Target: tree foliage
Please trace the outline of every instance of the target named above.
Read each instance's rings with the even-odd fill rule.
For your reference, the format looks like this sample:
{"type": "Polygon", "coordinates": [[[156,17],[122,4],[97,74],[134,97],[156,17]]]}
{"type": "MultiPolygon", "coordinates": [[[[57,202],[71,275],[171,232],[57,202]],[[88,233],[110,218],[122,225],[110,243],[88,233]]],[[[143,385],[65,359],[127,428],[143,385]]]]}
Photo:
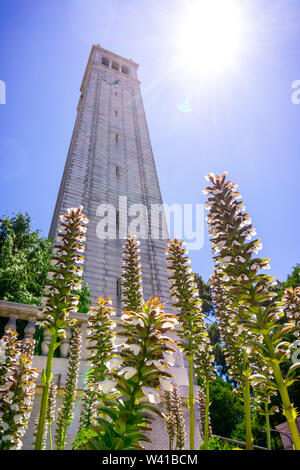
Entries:
{"type": "Polygon", "coordinates": [[[243,408],[242,403],[234,393],[231,384],[222,380],[219,376],[210,385],[210,398],[211,402],[210,411],[210,415],[213,434],[225,437],[231,437],[233,432],[239,423],[241,423],[243,419],[243,408]]]}
{"type": "MultiPolygon", "coordinates": [[[[40,305],[43,291],[47,278],[47,274],[51,267],[52,239],[46,239],[39,230],[32,231],[32,221],[28,213],[18,213],[11,217],[5,216],[0,219],[0,299],[34,305],[40,305]]],[[[79,299],[78,310],[82,313],[87,313],[89,308],[91,295],[88,284],[83,281],[79,299]]]]}
{"type": "Polygon", "coordinates": [[[227,367],[224,351],[224,347],[221,340],[219,327],[217,322],[213,322],[215,323],[210,324],[208,328],[208,332],[213,351],[213,353],[215,358],[215,362],[218,368],[218,372],[221,376],[226,375],[227,380],[229,380],[228,373],[227,375],[228,369],[228,365],[227,367]]]}
{"type": "Polygon", "coordinates": [[[293,269],[291,273],[287,276],[287,280],[285,282],[281,283],[279,281],[278,286],[276,292],[278,292],[278,300],[280,301],[282,297],[284,294],[285,289],[286,289],[290,287],[294,288],[300,287],[300,263],[298,263],[293,269]]]}
{"type": "Polygon", "coordinates": [[[214,315],[213,305],[212,300],[211,291],[209,282],[205,283],[205,282],[199,274],[195,274],[194,277],[194,281],[196,282],[198,290],[199,290],[199,296],[202,301],[202,311],[207,315],[214,315]]]}
{"type": "Polygon", "coordinates": [[[0,298],[4,300],[39,305],[42,295],[43,288],[46,281],[47,273],[50,267],[51,253],[51,241],[42,237],[40,231],[33,231],[31,227],[31,219],[27,213],[24,215],[19,213],[12,217],[3,217],[0,221],[0,298]]]}

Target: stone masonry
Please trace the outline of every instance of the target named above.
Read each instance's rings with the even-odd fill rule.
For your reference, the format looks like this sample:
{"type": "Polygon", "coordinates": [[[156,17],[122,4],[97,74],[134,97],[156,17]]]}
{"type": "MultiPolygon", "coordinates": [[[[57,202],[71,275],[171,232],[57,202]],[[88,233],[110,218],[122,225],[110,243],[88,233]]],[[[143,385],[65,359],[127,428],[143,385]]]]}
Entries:
{"type": "MultiPolygon", "coordinates": [[[[70,207],[83,205],[85,214],[89,219],[84,268],[84,278],[88,283],[94,298],[101,296],[112,298],[114,308],[120,312],[120,280],[122,272],[122,240],[100,239],[97,233],[97,226],[104,214],[98,207],[102,204],[111,204],[116,210],[116,218],[121,218],[122,211],[126,209],[126,201],[129,210],[134,210],[133,204],[143,204],[148,210],[148,214],[141,213],[141,217],[148,222],[148,231],[144,235],[146,239],[141,239],[141,249],[144,297],[147,301],[151,296],[158,295],[169,305],[169,293],[167,279],[165,254],[166,240],[151,239],[151,229],[150,210],[152,204],[161,205],[162,200],[144,110],[137,73],[138,65],[131,60],[127,60],[97,46],[93,46],[83,80],[76,121],[60,188],[49,234],[53,239],[57,231],[59,216],[70,207]]],[[[131,217],[129,211],[128,223],[137,216],[131,217]]],[[[161,224],[165,221],[162,215],[161,224]]],[[[116,226],[123,221],[118,220],[116,226]]]]}
{"type": "MultiPolygon", "coordinates": [[[[84,279],[89,285],[94,301],[98,296],[111,297],[116,313],[120,314],[121,306],[122,244],[127,233],[123,234],[123,239],[100,238],[98,232],[99,224],[108,213],[102,210],[104,203],[116,209],[115,220],[116,231],[121,231],[124,223],[123,213],[128,207],[128,216],[125,225],[139,216],[146,226],[146,232],[140,234],[138,225],[136,234],[140,241],[143,282],[143,290],[145,301],[154,296],[160,296],[161,300],[166,303],[166,309],[170,309],[171,303],[168,285],[166,258],[167,233],[162,237],[153,239],[153,229],[160,234],[167,228],[163,210],[158,221],[150,218],[152,205],[161,208],[162,201],[141,94],[139,81],[137,77],[138,64],[130,59],[128,60],[102,48],[95,44],[92,48],[82,83],[75,124],[49,234],[52,239],[56,236],[59,223],[59,215],[65,212],[68,208],[83,205],[83,212],[89,218],[84,265],[84,279]],[[139,210],[136,205],[142,205],[148,211],[139,210]]],[[[179,352],[172,372],[175,376],[174,380],[179,386],[183,397],[187,397],[188,389],[187,363],[179,352]]],[[[156,447],[162,444],[158,437],[156,447]]],[[[198,428],[196,434],[199,440],[198,428]]]]}

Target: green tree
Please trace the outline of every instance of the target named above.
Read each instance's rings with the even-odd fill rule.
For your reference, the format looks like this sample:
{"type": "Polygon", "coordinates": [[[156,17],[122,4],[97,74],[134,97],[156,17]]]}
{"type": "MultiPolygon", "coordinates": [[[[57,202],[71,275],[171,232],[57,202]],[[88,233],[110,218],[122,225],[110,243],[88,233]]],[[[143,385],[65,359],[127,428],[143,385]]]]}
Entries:
{"type": "Polygon", "coordinates": [[[19,213],[12,217],[3,217],[0,221],[0,299],[29,304],[35,304],[39,305],[50,264],[51,254],[51,241],[43,238],[40,231],[33,231],[31,227],[31,219],[27,213],[24,215],[19,213]]]}
{"type": "MultiPolygon", "coordinates": [[[[32,221],[28,213],[18,213],[12,217],[5,216],[0,219],[0,299],[9,301],[35,305],[40,305],[43,290],[47,278],[47,274],[51,267],[52,240],[44,238],[39,230],[33,231],[31,226],[32,221]]],[[[90,298],[91,294],[87,283],[82,283],[78,307],[79,312],[83,313],[87,313],[91,302],[90,298]]]]}
{"type": "MultiPolygon", "coordinates": [[[[212,431],[214,435],[231,438],[243,442],[245,441],[245,419],[243,411],[243,405],[240,399],[233,391],[233,387],[229,382],[225,382],[221,377],[219,377],[211,383],[210,400],[211,398],[210,414],[212,426],[212,431]]],[[[266,436],[264,419],[253,408],[252,413],[252,428],[254,440],[254,444],[266,447],[266,436]]],[[[280,437],[276,433],[272,433],[273,448],[280,448],[281,444],[280,437]]],[[[270,417],[272,427],[279,422],[283,421],[278,412],[270,417]]],[[[229,450],[231,446],[226,446],[222,440],[220,443],[223,450],[229,450]]],[[[272,401],[276,402],[276,397],[272,401]]],[[[214,448],[216,451],[219,447],[214,448]]],[[[279,404],[280,400],[278,399],[279,404]]]]}
{"type": "Polygon", "coordinates": [[[197,287],[199,291],[199,296],[202,301],[202,311],[207,315],[214,315],[214,313],[212,299],[210,287],[210,284],[205,282],[199,274],[195,274],[194,279],[197,285],[197,287]]]}
{"type": "Polygon", "coordinates": [[[92,302],[91,299],[91,294],[88,283],[84,282],[83,280],[81,290],[79,291],[79,295],[78,312],[83,313],[88,313],[89,309],[90,306],[92,302]]]}
{"type": "MultiPolygon", "coordinates": [[[[263,417],[259,415],[256,411],[252,410],[252,429],[254,444],[261,446],[266,448],[267,440],[265,429],[265,422],[263,417]]],[[[242,442],[244,441],[246,424],[245,421],[245,417],[241,422],[237,424],[231,435],[231,438],[242,442]]],[[[272,449],[280,447],[280,441],[276,435],[272,434],[272,449]],[[275,443],[276,436],[277,439],[275,443]]]]}
{"type": "Polygon", "coordinates": [[[226,379],[229,380],[227,373],[228,368],[225,360],[224,349],[221,342],[220,334],[217,321],[213,321],[215,315],[212,297],[211,292],[210,282],[209,281],[206,283],[199,274],[195,274],[194,277],[195,282],[196,282],[200,297],[202,301],[202,308],[203,312],[210,317],[213,317],[213,319],[207,319],[208,322],[211,322],[208,327],[208,332],[211,344],[213,348],[213,352],[215,357],[215,362],[218,367],[218,373],[222,375],[226,375],[226,379]]]}
{"type": "Polygon", "coordinates": [[[222,376],[226,375],[226,380],[229,381],[229,378],[227,374],[228,368],[227,366],[224,352],[224,348],[222,344],[218,324],[217,322],[212,322],[208,327],[208,332],[211,344],[213,349],[213,353],[215,357],[215,362],[218,367],[218,373],[222,376]]]}
{"type": "Polygon", "coordinates": [[[230,383],[224,381],[219,377],[210,383],[210,399],[211,403],[210,408],[210,414],[212,430],[213,434],[225,437],[231,437],[234,430],[243,420],[243,407],[242,403],[237,396],[233,393],[233,389],[230,383]]]}
{"type": "Polygon", "coordinates": [[[278,300],[281,300],[282,297],[286,288],[291,287],[295,288],[300,286],[300,265],[299,263],[294,267],[293,268],[292,273],[287,276],[287,280],[283,283],[279,282],[277,287],[276,292],[278,292],[278,300]]]}

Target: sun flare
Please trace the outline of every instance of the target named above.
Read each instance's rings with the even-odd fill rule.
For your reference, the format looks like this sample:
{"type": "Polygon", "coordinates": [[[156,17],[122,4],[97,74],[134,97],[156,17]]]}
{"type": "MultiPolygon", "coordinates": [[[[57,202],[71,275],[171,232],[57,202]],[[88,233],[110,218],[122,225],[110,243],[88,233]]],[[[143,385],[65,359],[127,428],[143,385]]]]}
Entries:
{"type": "Polygon", "coordinates": [[[241,46],[244,27],[241,13],[236,0],[196,0],[188,6],[178,37],[179,41],[180,58],[192,69],[210,73],[235,63],[241,46]]]}

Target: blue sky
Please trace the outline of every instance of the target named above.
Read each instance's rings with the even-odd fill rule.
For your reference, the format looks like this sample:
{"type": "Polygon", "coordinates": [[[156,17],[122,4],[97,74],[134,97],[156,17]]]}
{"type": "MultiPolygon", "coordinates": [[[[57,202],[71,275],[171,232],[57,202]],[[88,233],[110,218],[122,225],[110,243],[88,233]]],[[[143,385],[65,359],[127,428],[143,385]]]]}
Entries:
{"type": "MultiPolygon", "coordinates": [[[[130,57],[140,64],[139,75],[149,127],[163,198],[166,203],[203,203],[204,175],[211,171],[218,173],[227,170],[232,180],[238,183],[249,213],[264,245],[263,255],[271,258],[271,273],[283,281],[300,258],[299,241],[300,105],[291,104],[292,82],[300,78],[300,0],[240,0],[240,4],[246,23],[245,42],[235,65],[207,78],[193,63],[186,63],[178,54],[178,32],[186,6],[186,0],[112,0],[108,1],[96,0],[8,0],[2,2],[0,18],[0,79],[5,81],[7,89],[7,103],[0,106],[0,157],[1,161],[0,184],[1,200],[0,213],[10,215],[15,211],[28,211],[34,221],[34,227],[48,232],[74,123],[80,85],[91,47],[94,42],[125,57],[130,57]]],[[[212,271],[211,253],[206,231],[203,250],[191,253],[193,268],[207,279],[212,271]]]]}

